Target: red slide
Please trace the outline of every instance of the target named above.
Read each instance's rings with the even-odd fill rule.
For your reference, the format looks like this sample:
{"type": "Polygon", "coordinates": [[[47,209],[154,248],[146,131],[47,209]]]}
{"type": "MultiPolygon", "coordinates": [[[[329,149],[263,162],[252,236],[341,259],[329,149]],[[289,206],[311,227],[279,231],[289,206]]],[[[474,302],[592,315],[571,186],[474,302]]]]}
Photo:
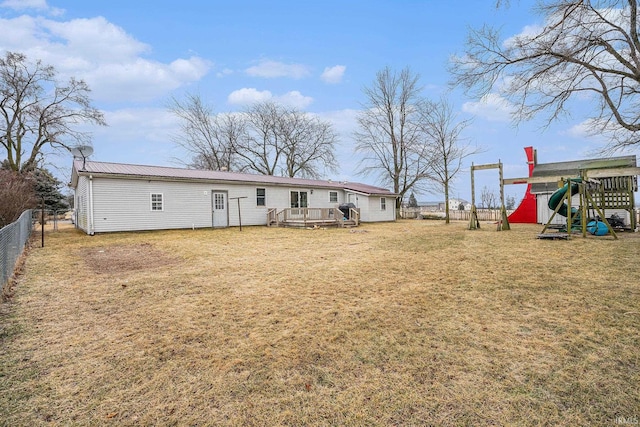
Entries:
{"type": "MultiPolygon", "coordinates": [[[[527,184],[526,192],[522,200],[514,212],[511,213],[508,217],[509,223],[537,223],[537,207],[535,195],[531,194],[531,184],[527,184]]],[[[524,149],[527,156],[527,162],[529,166],[529,177],[531,177],[535,166],[534,159],[534,151],[533,147],[525,147],[524,149]]]]}

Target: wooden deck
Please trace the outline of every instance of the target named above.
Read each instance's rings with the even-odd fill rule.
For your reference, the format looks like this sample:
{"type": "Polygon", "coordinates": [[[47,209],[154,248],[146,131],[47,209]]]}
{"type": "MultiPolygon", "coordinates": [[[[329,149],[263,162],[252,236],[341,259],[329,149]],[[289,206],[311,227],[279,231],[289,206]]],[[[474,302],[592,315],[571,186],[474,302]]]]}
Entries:
{"type": "Polygon", "coordinates": [[[358,209],[350,209],[348,218],[345,218],[344,213],[337,208],[286,208],[279,211],[276,209],[268,209],[267,226],[306,228],[331,227],[358,227],[360,214],[358,209]]]}

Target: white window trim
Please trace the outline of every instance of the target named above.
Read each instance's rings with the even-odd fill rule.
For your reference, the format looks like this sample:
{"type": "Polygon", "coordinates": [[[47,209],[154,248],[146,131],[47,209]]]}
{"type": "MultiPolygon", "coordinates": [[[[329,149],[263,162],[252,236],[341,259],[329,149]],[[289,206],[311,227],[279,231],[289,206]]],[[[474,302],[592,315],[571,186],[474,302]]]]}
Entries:
{"type": "Polygon", "coordinates": [[[338,203],[339,198],[338,195],[338,191],[329,191],[329,203],[338,203]],[[331,199],[332,194],[335,194],[335,201],[331,199]]]}
{"type": "Polygon", "coordinates": [[[291,189],[289,192],[289,206],[291,206],[291,193],[295,192],[298,193],[298,205],[301,205],[301,201],[302,197],[301,198],[301,193],[305,193],[306,201],[306,206],[302,207],[302,206],[297,207],[300,208],[308,208],[310,204],[310,196],[309,198],[310,192],[311,191],[307,190],[291,189]]]}
{"type": "Polygon", "coordinates": [[[266,187],[257,187],[256,190],[256,206],[259,207],[266,207],[267,205],[267,194],[266,187]],[[260,189],[264,191],[264,196],[262,196],[264,200],[264,204],[262,205],[258,204],[258,197],[257,191],[260,190],[260,189]]]}
{"type": "Polygon", "coordinates": [[[386,211],[386,199],[385,197],[381,197],[380,200],[380,207],[381,211],[386,211]]]}
{"type": "Polygon", "coordinates": [[[150,210],[153,212],[160,212],[164,211],[164,198],[163,193],[150,193],[150,210]],[[158,201],[154,202],[153,197],[153,196],[157,196],[158,194],[160,197],[160,202],[159,200],[160,205],[160,209],[154,209],[154,203],[158,203],[158,201]]]}

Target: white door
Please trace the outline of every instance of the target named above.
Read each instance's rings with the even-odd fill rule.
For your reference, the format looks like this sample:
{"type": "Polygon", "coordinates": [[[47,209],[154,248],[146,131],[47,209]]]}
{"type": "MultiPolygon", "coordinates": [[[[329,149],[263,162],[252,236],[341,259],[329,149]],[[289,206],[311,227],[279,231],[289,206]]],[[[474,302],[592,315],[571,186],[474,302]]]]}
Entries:
{"type": "Polygon", "coordinates": [[[227,198],[225,192],[220,192],[212,191],[212,205],[213,227],[228,227],[228,222],[227,198]]]}

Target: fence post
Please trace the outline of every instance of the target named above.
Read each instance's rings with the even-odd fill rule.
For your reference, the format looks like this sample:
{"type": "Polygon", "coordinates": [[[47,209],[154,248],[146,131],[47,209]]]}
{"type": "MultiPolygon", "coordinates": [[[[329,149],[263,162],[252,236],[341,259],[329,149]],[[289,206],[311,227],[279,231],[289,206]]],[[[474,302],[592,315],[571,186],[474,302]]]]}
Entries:
{"type": "Polygon", "coordinates": [[[44,249],[45,244],[44,235],[45,215],[45,200],[43,196],[42,198],[41,218],[40,225],[41,223],[41,247],[43,247],[44,249]]]}

